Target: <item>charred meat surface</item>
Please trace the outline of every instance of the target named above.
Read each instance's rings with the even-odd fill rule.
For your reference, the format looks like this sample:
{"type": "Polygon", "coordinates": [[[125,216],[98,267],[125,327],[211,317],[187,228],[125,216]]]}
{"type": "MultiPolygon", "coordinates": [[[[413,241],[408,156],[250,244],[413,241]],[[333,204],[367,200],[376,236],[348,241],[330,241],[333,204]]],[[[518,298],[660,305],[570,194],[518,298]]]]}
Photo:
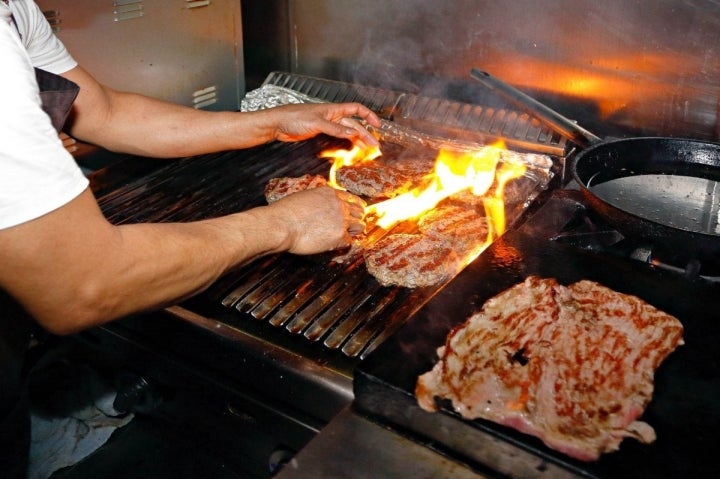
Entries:
{"type": "Polygon", "coordinates": [[[266,200],[269,204],[279,200],[284,197],[297,192],[327,185],[327,180],[322,175],[315,175],[308,174],[298,177],[284,177],[272,178],[266,185],[264,192],[266,200]]]}
{"type": "Polygon", "coordinates": [[[389,198],[409,191],[413,185],[411,180],[406,174],[395,168],[371,163],[344,167],[338,170],[337,175],[337,180],[338,184],[353,194],[370,198],[389,198]]]}
{"type": "Polygon", "coordinates": [[[456,273],[459,266],[459,261],[453,250],[444,240],[424,235],[412,234],[392,234],[383,238],[364,251],[364,257],[367,269],[380,283],[386,286],[391,285],[400,285],[411,288],[435,285],[449,279],[456,273]]]}
{"type": "Polygon", "coordinates": [[[394,167],[410,178],[414,185],[421,185],[426,178],[434,170],[436,161],[435,157],[424,156],[420,153],[416,153],[412,156],[404,156],[396,159],[390,163],[394,167]]]}
{"type": "Polygon", "coordinates": [[[467,206],[462,206],[450,203],[450,204],[440,206],[424,214],[418,222],[418,229],[422,234],[436,238],[441,238],[448,244],[459,257],[463,258],[469,254],[479,245],[484,243],[488,235],[489,230],[487,218],[483,215],[479,214],[475,208],[467,206]]]}
{"type": "Polygon", "coordinates": [[[576,459],[590,461],[598,459],[601,454],[617,450],[625,437],[633,437],[644,443],[655,441],[655,432],[649,424],[639,420],[653,394],[655,370],[676,347],[682,344],[683,326],[676,318],[659,310],[636,297],[614,291],[595,282],[584,280],[565,287],[555,280],[532,277],[488,300],[480,311],[449,333],[445,345],[438,349],[439,360],[431,370],[418,378],[415,392],[420,406],[429,412],[438,410],[437,397],[450,400],[454,409],[466,419],[483,418],[540,438],[546,445],[576,459]]]}
{"type": "Polygon", "coordinates": [[[435,158],[420,155],[409,157],[392,158],[383,156],[383,158],[370,162],[340,168],[337,173],[337,181],[339,185],[356,195],[372,198],[390,198],[407,192],[422,185],[427,175],[433,171],[435,163],[435,158]]]}

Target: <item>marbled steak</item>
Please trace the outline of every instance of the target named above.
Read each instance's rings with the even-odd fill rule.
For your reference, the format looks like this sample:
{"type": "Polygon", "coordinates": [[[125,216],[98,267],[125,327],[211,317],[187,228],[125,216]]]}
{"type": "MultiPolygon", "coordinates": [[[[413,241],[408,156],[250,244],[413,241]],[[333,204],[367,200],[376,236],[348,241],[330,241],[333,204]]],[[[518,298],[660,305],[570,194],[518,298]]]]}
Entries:
{"type": "Polygon", "coordinates": [[[636,297],[614,291],[597,283],[585,280],[566,287],[553,280],[531,276],[521,283],[488,300],[480,311],[449,333],[445,345],[438,349],[440,359],[431,371],[419,376],[416,387],[416,395],[421,407],[429,411],[437,410],[436,397],[449,399],[457,412],[467,419],[484,418],[538,437],[548,446],[577,459],[588,461],[598,459],[601,454],[618,449],[624,437],[633,437],[645,443],[653,442],[656,434],[650,425],[639,420],[652,396],[655,370],[676,347],[682,344],[683,327],[678,319],[659,310],[636,297]]]}

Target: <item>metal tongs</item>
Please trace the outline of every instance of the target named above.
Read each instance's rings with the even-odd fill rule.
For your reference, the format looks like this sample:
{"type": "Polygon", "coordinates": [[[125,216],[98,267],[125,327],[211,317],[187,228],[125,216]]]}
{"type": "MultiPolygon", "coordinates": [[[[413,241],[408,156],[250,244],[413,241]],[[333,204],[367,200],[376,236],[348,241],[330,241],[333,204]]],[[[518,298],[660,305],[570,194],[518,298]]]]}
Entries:
{"type": "Polygon", "coordinates": [[[497,92],[525,112],[536,117],[544,124],[564,137],[583,147],[600,142],[600,138],[576,123],[526,94],[486,72],[473,68],[470,75],[489,89],[497,92]]]}

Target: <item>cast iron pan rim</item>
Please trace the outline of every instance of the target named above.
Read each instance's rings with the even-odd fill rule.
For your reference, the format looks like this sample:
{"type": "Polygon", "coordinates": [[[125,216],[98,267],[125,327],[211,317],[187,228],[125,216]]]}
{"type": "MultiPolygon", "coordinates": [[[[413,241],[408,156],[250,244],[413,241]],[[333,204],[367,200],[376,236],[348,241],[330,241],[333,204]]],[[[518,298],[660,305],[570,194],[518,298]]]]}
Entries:
{"type": "MultiPolygon", "coordinates": [[[[718,242],[717,250],[720,254],[720,234],[714,234],[685,229],[638,216],[614,205],[592,192],[589,188],[590,179],[600,171],[591,175],[586,179],[581,178],[578,168],[582,161],[590,155],[597,154],[598,150],[604,149],[610,152],[618,152],[623,145],[640,143],[647,144],[652,143],[704,147],[718,150],[718,155],[720,159],[720,143],[707,140],[700,140],[689,138],[654,136],[634,137],[602,140],[594,143],[584,148],[580,148],[570,161],[571,165],[571,175],[583,194],[595,203],[600,203],[609,211],[614,212],[614,216],[624,216],[631,220],[636,221],[658,231],[665,231],[667,235],[676,235],[686,236],[689,241],[699,241],[707,244],[714,241],[718,242]]],[[[613,220],[612,224],[622,230],[626,229],[613,220]]],[[[608,214],[598,211],[601,216],[607,218],[608,214]]],[[[622,154],[619,161],[626,162],[622,154]]],[[[623,175],[616,174],[611,178],[617,178],[623,175]]],[[[689,164],[680,160],[679,164],[689,164]]],[[[717,166],[720,172],[720,161],[717,166]]],[[[633,232],[632,236],[639,236],[633,232]]]]}

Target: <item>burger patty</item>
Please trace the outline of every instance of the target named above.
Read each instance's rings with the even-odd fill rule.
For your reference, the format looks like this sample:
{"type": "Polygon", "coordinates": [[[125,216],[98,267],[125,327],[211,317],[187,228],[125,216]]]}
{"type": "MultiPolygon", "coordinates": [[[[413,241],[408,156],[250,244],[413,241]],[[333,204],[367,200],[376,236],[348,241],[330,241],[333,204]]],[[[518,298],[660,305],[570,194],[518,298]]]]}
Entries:
{"type": "Polygon", "coordinates": [[[267,202],[270,204],[284,197],[296,192],[328,185],[326,178],[320,175],[315,175],[307,174],[299,177],[280,177],[269,180],[264,189],[264,194],[267,202]]]}
{"type": "Polygon", "coordinates": [[[437,411],[436,397],[450,400],[454,409],[466,419],[483,418],[538,437],[548,446],[580,460],[597,460],[602,453],[617,450],[624,437],[633,437],[644,443],[654,442],[655,433],[651,425],[639,420],[652,396],[655,370],[676,347],[682,344],[683,327],[679,320],[630,295],[619,293],[592,281],[581,281],[566,287],[554,280],[532,277],[488,300],[480,311],[449,333],[445,345],[438,349],[439,360],[431,370],[418,378],[415,392],[420,406],[427,411],[437,411]]]}
{"type": "Polygon", "coordinates": [[[410,190],[413,185],[410,177],[398,169],[373,162],[364,164],[343,167],[338,170],[336,174],[336,180],[338,184],[353,194],[370,198],[386,198],[393,197],[406,192],[410,190]]]}
{"type": "Polygon", "coordinates": [[[438,284],[451,278],[457,271],[459,267],[458,257],[449,245],[441,239],[418,234],[391,234],[381,239],[364,251],[364,259],[368,271],[384,286],[397,285],[411,288],[429,286],[438,284]]]}
{"type": "Polygon", "coordinates": [[[436,161],[435,157],[430,157],[417,155],[410,157],[398,158],[392,161],[387,161],[392,167],[397,169],[410,178],[413,183],[417,185],[421,184],[426,176],[434,171],[436,161]]]}
{"type": "Polygon", "coordinates": [[[463,258],[485,242],[489,233],[488,220],[484,215],[479,214],[474,207],[462,206],[450,203],[436,207],[423,215],[418,222],[418,228],[421,233],[436,238],[442,238],[455,252],[459,257],[463,258]]]}

